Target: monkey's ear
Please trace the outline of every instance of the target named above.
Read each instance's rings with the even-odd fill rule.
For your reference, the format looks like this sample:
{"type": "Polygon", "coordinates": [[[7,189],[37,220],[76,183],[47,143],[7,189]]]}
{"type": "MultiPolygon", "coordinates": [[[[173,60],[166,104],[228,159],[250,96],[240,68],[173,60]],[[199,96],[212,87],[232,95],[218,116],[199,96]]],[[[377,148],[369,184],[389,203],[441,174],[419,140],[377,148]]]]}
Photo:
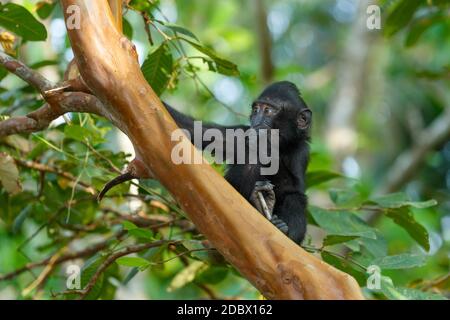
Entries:
{"type": "Polygon", "coordinates": [[[297,117],[297,127],[300,129],[305,130],[309,128],[311,124],[312,115],[312,111],[309,109],[304,109],[300,111],[297,117]]]}

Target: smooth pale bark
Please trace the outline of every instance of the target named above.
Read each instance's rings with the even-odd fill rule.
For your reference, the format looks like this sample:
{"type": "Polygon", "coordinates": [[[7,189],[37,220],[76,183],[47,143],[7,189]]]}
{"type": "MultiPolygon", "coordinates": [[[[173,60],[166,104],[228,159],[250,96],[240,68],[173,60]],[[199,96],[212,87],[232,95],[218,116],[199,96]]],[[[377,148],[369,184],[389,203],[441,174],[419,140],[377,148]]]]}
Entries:
{"type": "MultiPolygon", "coordinates": [[[[171,133],[178,128],[141,73],[134,47],[116,28],[107,0],[62,0],[64,12],[69,5],[78,5],[81,10],[81,30],[68,30],[78,67],[83,78],[91,90],[103,103],[115,125],[121,128],[131,140],[140,159],[148,170],[171,192],[198,228],[225,257],[233,265],[268,298],[279,299],[362,299],[360,288],[353,278],[323,262],[319,259],[303,250],[280,232],[260,214],[215,171],[208,164],[196,165],[175,165],[171,159],[171,151],[176,142],[170,141],[171,133]]],[[[198,153],[186,138],[184,142],[194,153],[198,153]]]]}

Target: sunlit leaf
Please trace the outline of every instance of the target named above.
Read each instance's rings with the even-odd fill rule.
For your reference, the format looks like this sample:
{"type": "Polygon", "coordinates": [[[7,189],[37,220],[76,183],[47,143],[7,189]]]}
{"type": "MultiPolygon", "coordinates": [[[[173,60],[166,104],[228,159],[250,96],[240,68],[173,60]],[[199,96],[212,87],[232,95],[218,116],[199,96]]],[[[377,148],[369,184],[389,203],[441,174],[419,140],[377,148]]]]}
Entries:
{"type": "Polygon", "coordinates": [[[13,3],[8,3],[0,6],[0,25],[12,32],[20,36],[25,40],[32,41],[42,41],[46,40],[47,36],[47,32],[45,26],[36,19],[28,10],[21,6],[13,3]]]}
{"type": "Polygon", "coordinates": [[[401,0],[387,17],[385,27],[385,35],[391,36],[397,32],[409,23],[413,16],[416,11],[421,4],[425,3],[425,0],[401,0]]]}
{"type": "Polygon", "coordinates": [[[14,160],[11,156],[5,153],[0,152],[0,181],[4,189],[9,193],[14,195],[22,191],[22,187],[19,180],[19,172],[14,160]]]}
{"type": "Polygon", "coordinates": [[[150,262],[145,259],[138,257],[122,257],[116,260],[117,264],[124,266],[131,267],[136,267],[141,268],[146,267],[150,265],[150,262]]]}
{"type": "Polygon", "coordinates": [[[167,290],[170,292],[180,288],[191,282],[195,279],[196,275],[207,268],[209,268],[207,264],[201,261],[194,261],[175,276],[171,282],[167,290]]]}
{"type": "Polygon", "coordinates": [[[353,213],[342,211],[328,211],[324,209],[312,206],[310,208],[310,212],[315,222],[330,234],[344,236],[355,236],[376,239],[375,230],[369,226],[360,218],[353,213]]]}
{"type": "Polygon", "coordinates": [[[333,172],[329,171],[321,170],[320,171],[316,171],[308,172],[306,176],[306,181],[308,188],[310,188],[317,185],[342,177],[342,175],[338,173],[333,172]]]}
{"type": "Polygon", "coordinates": [[[145,78],[151,86],[157,95],[161,95],[165,89],[166,89],[173,71],[173,58],[171,53],[167,44],[163,43],[154,51],[150,54],[144,62],[141,68],[145,78]]]}
{"type": "Polygon", "coordinates": [[[410,254],[398,254],[400,255],[387,256],[375,259],[371,264],[379,266],[382,269],[404,269],[418,267],[423,266],[426,262],[426,255],[410,254]]]}

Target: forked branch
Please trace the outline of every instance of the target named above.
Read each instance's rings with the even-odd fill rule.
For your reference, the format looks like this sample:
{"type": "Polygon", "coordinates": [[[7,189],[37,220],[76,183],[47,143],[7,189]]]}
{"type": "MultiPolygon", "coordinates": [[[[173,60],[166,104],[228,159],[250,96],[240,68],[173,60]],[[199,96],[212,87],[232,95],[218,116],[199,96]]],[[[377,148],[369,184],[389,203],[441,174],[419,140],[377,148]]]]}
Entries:
{"type": "MultiPolygon", "coordinates": [[[[107,0],[61,0],[67,18],[67,7],[74,5],[79,7],[81,14],[81,28],[68,30],[77,65],[82,77],[94,95],[101,101],[109,118],[117,119],[115,123],[129,136],[146,171],[151,172],[176,198],[198,228],[223,255],[232,264],[268,298],[277,299],[362,299],[360,288],[353,278],[327,264],[299,247],[274,227],[265,219],[214,170],[208,164],[192,165],[185,164],[177,165],[171,160],[171,151],[175,144],[170,138],[172,131],[178,128],[169,114],[142,75],[134,46],[117,29],[107,0]]],[[[194,153],[198,152],[186,138],[182,143],[194,153]]]]}

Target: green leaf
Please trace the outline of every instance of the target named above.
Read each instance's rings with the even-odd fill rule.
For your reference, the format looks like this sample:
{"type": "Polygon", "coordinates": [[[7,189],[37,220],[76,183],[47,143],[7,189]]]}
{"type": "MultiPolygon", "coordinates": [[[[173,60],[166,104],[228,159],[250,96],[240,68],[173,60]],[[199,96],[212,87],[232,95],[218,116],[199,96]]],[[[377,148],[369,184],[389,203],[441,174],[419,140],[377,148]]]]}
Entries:
{"type": "Polygon", "coordinates": [[[334,235],[327,235],[325,239],[323,241],[323,245],[324,247],[338,244],[350,241],[358,238],[358,236],[352,236],[334,235]]]}
{"type": "Polygon", "coordinates": [[[12,32],[20,36],[25,40],[32,41],[42,41],[46,40],[47,36],[47,32],[45,26],[36,19],[28,10],[21,6],[13,3],[8,3],[0,6],[0,25],[12,32]]]}
{"type": "Polygon", "coordinates": [[[117,264],[124,266],[130,267],[134,267],[143,268],[148,267],[150,264],[150,262],[145,259],[138,257],[122,257],[116,260],[117,264]]]}
{"type": "Polygon", "coordinates": [[[13,195],[18,193],[22,191],[22,187],[19,180],[19,171],[17,167],[13,158],[9,155],[5,153],[0,152],[0,181],[3,187],[8,193],[13,195]]]}
{"type": "Polygon", "coordinates": [[[179,38],[185,41],[204,54],[210,58],[211,58],[215,65],[210,66],[210,71],[212,66],[214,71],[216,71],[222,74],[230,76],[237,76],[240,74],[237,65],[223,58],[218,56],[213,50],[202,45],[182,37],[179,38]]]}
{"type": "Polygon", "coordinates": [[[402,287],[395,287],[391,279],[387,277],[381,277],[381,291],[388,299],[393,300],[448,300],[443,296],[438,294],[426,292],[415,289],[408,288],[402,287]]]}
{"type": "Polygon", "coordinates": [[[428,208],[436,205],[437,204],[436,200],[431,200],[420,202],[416,202],[410,201],[406,195],[402,193],[396,193],[377,198],[366,202],[365,204],[372,205],[377,205],[384,209],[382,212],[388,217],[392,219],[395,223],[402,227],[409,233],[411,237],[419,243],[425,250],[429,251],[429,236],[427,230],[415,220],[410,210],[411,208],[422,209],[428,208]]]}
{"type": "Polygon", "coordinates": [[[197,275],[196,280],[202,283],[209,284],[217,284],[224,280],[228,274],[229,273],[229,269],[228,267],[220,266],[210,266],[207,269],[197,275]]]}
{"type": "Polygon", "coordinates": [[[162,22],[159,23],[161,23],[166,27],[173,31],[175,33],[179,33],[190,37],[199,42],[199,40],[195,35],[194,33],[187,29],[181,26],[175,24],[171,24],[162,22]]]}
{"type": "Polygon", "coordinates": [[[312,217],[317,224],[329,233],[334,235],[345,236],[368,237],[366,238],[376,239],[376,235],[375,230],[369,226],[361,219],[353,213],[342,211],[328,211],[317,207],[311,206],[310,211],[312,217]]]}
{"type": "Polygon", "coordinates": [[[52,3],[49,3],[45,1],[41,1],[36,4],[36,11],[38,15],[41,19],[46,19],[51,15],[53,11],[56,6],[56,2],[52,3]]]}
{"type": "Polygon", "coordinates": [[[171,75],[173,71],[173,58],[171,53],[166,43],[163,43],[154,51],[150,54],[144,62],[141,68],[145,78],[159,97],[162,94],[166,88],[169,82],[171,75]]]}
{"type": "Polygon", "coordinates": [[[175,276],[172,280],[167,290],[167,291],[171,292],[177,289],[181,288],[194,280],[197,274],[204,270],[208,268],[207,264],[201,261],[194,261],[175,276]]]}
{"type": "Polygon", "coordinates": [[[364,286],[366,283],[366,277],[365,273],[359,268],[351,262],[341,258],[328,251],[322,251],[321,256],[324,261],[329,264],[344,272],[353,276],[360,286],[364,286]]]}
{"type": "Polygon", "coordinates": [[[189,254],[192,258],[207,262],[208,263],[212,264],[216,261],[214,261],[214,257],[212,257],[211,252],[208,251],[203,244],[202,241],[194,240],[184,240],[181,245],[185,250],[182,251],[194,251],[189,254]],[[195,251],[192,250],[197,250],[195,251]]]}
{"type": "Polygon", "coordinates": [[[38,69],[44,67],[54,65],[58,65],[59,62],[55,60],[45,60],[38,62],[31,65],[30,64],[30,68],[34,69],[38,69]]]}
{"type": "Polygon", "coordinates": [[[24,222],[27,218],[33,211],[33,206],[32,204],[28,204],[24,209],[20,211],[20,212],[14,220],[12,230],[14,234],[15,234],[19,233],[24,222]]]}
{"type": "Polygon", "coordinates": [[[131,0],[128,5],[130,8],[136,11],[145,11],[149,13],[159,4],[159,0],[154,1],[142,0],[131,0]]]}
{"type": "Polygon", "coordinates": [[[363,201],[364,199],[362,194],[356,190],[352,188],[340,189],[332,188],[330,189],[329,190],[329,194],[330,198],[336,206],[343,207],[359,207],[363,201]]]}
{"type": "Polygon", "coordinates": [[[73,124],[65,126],[64,131],[66,138],[70,138],[79,141],[83,142],[87,139],[93,144],[97,144],[103,142],[104,140],[101,135],[102,134],[94,129],[93,129],[86,127],[82,127],[78,125],[73,124]]]}
{"type": "Polygon", "coordinates": [[[426,229],[420,224],[416,221],[411,213],[408,208],[402,207],[404,208],[392,209],[387,209],[385,212],[386,216],[390,218],[397,224],[405,229],[411,237],[415,240],[428,252],[430,248],[429,241],[429,235],[426,229]]]}
{"type": "MultiPolygon", "coordinates": [[[[366,250],[373,258],[378,257],[383,257],[387,255],[387,245],[386,241],[382,235],[377,232],[376,233],[377,238],[373,239],[361,237],[353,241],[355,241],[356,242],[366,250]]],[[[346,245],[348,244],[347,242],[346,245]]]]}
{"type": "Polygon", "coordinates": [[[8,70],[7,70],[2,66],[0,66],[0,81],[2,80],[9,74],[8,70]]]}
{"type": "Polygon", "coordinates": [[[393,208],[391,209],[406,207],[412,207],[420,209],[425,209],[437,205],[437,201],[433,199],[428,201],[418,202],[410,201],[405,193],[395,193],[375,198],[370,202],[375,203],[384,208],[393,208]]]}
{"type": "Polygon", "coordinates": [[[126,37],[131,40],[132,40],[133,36],[133,28],[129,21],[125,18],[123,18],[123,32],[126,37]]]}
{"type": "MultiPolygon", "coordinates": [[[[81,271],[81,286],[83,289],[87,285],[98,269],[103,262],[105,257],[99,257],[92,260],[88,260],[83,267],[81,271]]],[[[102,290],[104,278],[103,272],[98,278],[95,284],[88,295],[85,298],[85,300],[96,300],[100,295],[102,290]]]]}
{"type": "Polygon", "coordinates": [[[124,229],[128,231],[139,228],[133,223],[129,221],[123,221],[122,224],[124,229]]]}
{"type": "Polygon", "coordinates": [[[137,229],[132,229],[128,231],[130,235],[135,237],[149,240],[154,240],[154,238],[153,233],[149,230],[144,229],[140,228],[135,228],[137,229]]]}
{"type": "Polygon", "coordinates": [[[306,176],[306,182],[309,189],[310,187],[318,185],[341,177],[343,176],[338,173],[332,172],[331,171],[319,170],[320,171],[316,171],[308,172],[306,176]]]}
{"type": "Polygon", "coordinates": [[[419,6],[424,3],[424,0],[402,0],[395,6],[393,10],[388,16],[386,20],[385,29],[385,33],[387,36],[391,36],[398,32],[401,29],[407,25],[411,20],[419,6]]]}
{"type": "Polygon", "coordinates": [[[423,266],[426,262],[426,255],[408,254],[398,254],[400,255],[387,256],[378,258],[372,261],[372,265],[376,265],[383,269],[404,269],[418,267],[423,266]]]}

